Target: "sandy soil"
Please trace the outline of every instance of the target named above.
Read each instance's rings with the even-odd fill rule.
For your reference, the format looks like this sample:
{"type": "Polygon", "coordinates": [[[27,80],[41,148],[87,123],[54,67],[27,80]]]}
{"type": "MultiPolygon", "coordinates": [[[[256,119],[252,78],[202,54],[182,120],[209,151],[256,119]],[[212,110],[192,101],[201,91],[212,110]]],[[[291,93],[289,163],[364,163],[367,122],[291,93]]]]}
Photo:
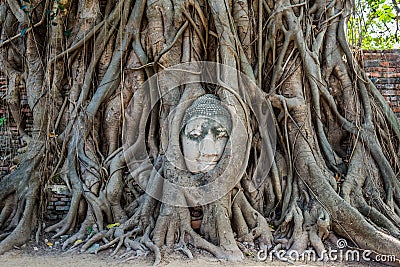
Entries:
{"type": "MultiPolygon", "coordinates": [[[[43,246],[37,246],[31,244],[20,249],[15,249],[0,256],[0,267],[35,267],[39,266],[62,267],[78,267],[82,266],[93,267],[108,267],[115,266],[119,267],[128,266],[132,267],[147,266],[151,266],[153,262],[153,256],[152,254],[134,259],[124,263],[121,259],[109,257],[110,251],[101,252],[97,255],[77,252],[65,252],[57,249],[53,249],[43,246]]],[[[190,260],[181,254],[176,252],[169,252],[163,251],[163,258],[160,266],[188,267],[223,266],[230,266],[235,267],[246,266],[250,267],[267,266],[292,266],[303,267],[307,266],[324,267],[337,267],[352,266],[356,267],[367,266],[375,267],[384,266],[380,264],[352,263],[305,263],[303,262],[292,264],[276,261],[259,261],[254,257],[247,257],[243,262],[233,263],[219,260],[214,258],[206,252],[193,251],[194,259],[190,260]]]]}
{"type": "MultiPolygon", "coordinates": [[[[134,267],[151,266],[154,260],[154,256],[151,252],[148,255],[135,258],[126,262],[119,255],[123,254],[123,250],[115,257],[110,257],[112,250],[101,251],[97,254],[79,253],[80,244],[74,251],[62,251],[60,247],[64,238],[53,239],[50,234],[45,234],[45,236],[41,236],[39,243],[31,241],[19,248],[16,248],[0,256],[0,267],[40,267],[44,266],[53,267],[112,267],[123,267],[127,266],[134,267]],[[50,247],[48,242],[55,244],[50,247]]],[[[357,267],[380,267],[385,265],[374,262],[331,262],[327,263],[317,262],[295,262],[292,264],[275,260],[271,261],[269,258],[263,262],[257,259],[256,255],[246,256],[244,261],[236,263],[229,262],[217,259],[208,252],[190,247],[189,248],[193,255],[194,259],[190,260],[180,252],[175,252],[172,250],[161,250],[162,256],[162,260],[159,266],[178,267],[206,267],[210,266],[239,267],[244,266],[248,267],[285,266],[290,266],[303,267],[307,266],[322,267],[342,267],[346,266],[357,267]]]]}
{"type": "MultiPolygon", "coordinates": [[[[153,257],[139,258],[123,263],[119,259],[107,258],[104,253],[98,255],[90,254],[81,254],[77,253],[56,255],[48,254],[37,255],[23,251],[13,250],[0,257],[0,266],[5,267],[22,267],[27,266],[31,267],[42,266],[65,267],[78,267],[82,266],[93,267],[128,266],[132,267],[141,266],[151,266],[153,257]]],[[[178,255],[170,255],[163,258],[160,266],[188,267],[223,266],[231,266],[235,267],[244,266],[294,266],[279,262],[258,262],[246,259],[244,262],[236,263],[231,263],[224,261],[220,261],[204,255],[195,255],[194,260],[185,259],[184,256],[178,255]]],[[[332,264],[324,265],[309,265],[299,263],[295,266],[341,266],[332,264]]]]}

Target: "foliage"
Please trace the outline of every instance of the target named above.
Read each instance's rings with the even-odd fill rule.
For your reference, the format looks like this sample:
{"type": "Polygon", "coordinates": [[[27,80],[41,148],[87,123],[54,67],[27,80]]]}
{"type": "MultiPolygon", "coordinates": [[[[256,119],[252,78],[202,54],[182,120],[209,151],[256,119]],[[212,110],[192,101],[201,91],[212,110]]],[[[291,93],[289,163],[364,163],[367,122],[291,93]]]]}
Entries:
{"type": "Polygon", "coordinates": [[[355,10],[348,23],[348,35],[350,44],[354,47],[357,47],[363,49],[387,49],[400,48],[399,35],[399,25],[398,21],[399,13],[399,0],[355,0],[355,10]]]}
{"type": "Polygon", "coordinates": [[[0,126],[1,126],[6,124],[7,118],[5,117],[1,117],[0,120],[0,126]]]}

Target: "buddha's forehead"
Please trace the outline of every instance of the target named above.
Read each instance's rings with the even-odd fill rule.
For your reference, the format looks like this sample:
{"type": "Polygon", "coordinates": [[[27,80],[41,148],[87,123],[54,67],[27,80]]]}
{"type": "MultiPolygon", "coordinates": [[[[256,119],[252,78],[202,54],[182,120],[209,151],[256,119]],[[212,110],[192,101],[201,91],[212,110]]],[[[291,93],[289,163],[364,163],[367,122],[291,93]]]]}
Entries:
{"type": "Polygon", "coordinates": [[[206,117],[217,119],[224,117],[229,118],[230,122],[230,113],[228,110],[220,100],[218,100],[217,96],[211,94],[207,94],[202,96],[197,99],[189,106],[185,112],[182,123],[184,125],[194,118],[201,116],[206,117]]]}
{"type": "Polygon", "coordinates": [[[200,130],[205,129],[209,129],[214,128],[218,130],[227,130],[228,127],[230,122],[228,120],[225,116],[214,116],[213,118],[209,118],[202,116],[196,116],[189,120],[185,128],[185,132],[189,132],[196,129],[200,130]]]}

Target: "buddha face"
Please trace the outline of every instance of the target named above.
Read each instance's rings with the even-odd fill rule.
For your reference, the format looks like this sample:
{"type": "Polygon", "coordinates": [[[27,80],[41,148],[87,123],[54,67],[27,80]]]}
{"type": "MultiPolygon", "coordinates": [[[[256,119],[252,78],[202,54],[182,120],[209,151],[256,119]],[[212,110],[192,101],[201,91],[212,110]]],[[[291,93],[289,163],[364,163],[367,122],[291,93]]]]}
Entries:
{"type": "Polygon", "coordinates": [[[181,133],[182,148],[187,168],[191,173],[204,173],[210,171],[216,166],[222,155],[229,137],[227,127],[230,123],[229,118],[222,116],[218,116],[214,118],[199,117],[195,117],[188,121],[181,133]]]}

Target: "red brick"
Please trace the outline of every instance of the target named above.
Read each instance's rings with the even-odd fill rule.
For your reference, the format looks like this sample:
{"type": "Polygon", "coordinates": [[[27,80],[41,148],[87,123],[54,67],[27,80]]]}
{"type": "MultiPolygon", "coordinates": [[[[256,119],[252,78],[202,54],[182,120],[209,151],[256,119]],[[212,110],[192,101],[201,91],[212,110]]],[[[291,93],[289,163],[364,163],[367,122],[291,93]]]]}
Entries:
{"type": "Polygon", "coordinates": [[[393,109],[395,104],[396,103],[394,103],[389,100],[387,100],[387,101],[390,107],[391,106],[393,109]]]}
{"type": "Polygon", "coordinates": [[[66,195],[60,194],[53,194],[53,197],[61,198],[66,197],[66,195]]]}
{"type": "Polygon", "coordinates": [[[387,67],[389,66],[389,62],[385,61],[381,62],[380,61],[380,66],[387,67]]]}
{"type": "Polygon", "coordinates": [[[400,77],[400,72],[396,73],[386,73],[386,77],[391,78],[395,78],[400,77]]]}
{"type": "Polygon", "coordinates": [[[365,69],[367,73],[367,75],[374,72],[378,72],[381,76],[382,75],[389,73],[399,73],[400,71],[400,67],[399,69],[395,68],[387,67],[366,67],[365,69]]]}
{"type": "Polygon", "coordinates": [[[379,72],[372,72],[368,74],[368,76],[373,77],[382,77],[381,73],[379,72]]]}
{"type": "Polygon", "coordinates": [[[394,113],[400,113],[400,107],[394,107],[392,108],[394,113]]]}
{"type": "Polygon", "coordinates": [[[381,90],[381,94],[384,96],[387,96],[396,95],[397,91],[398,90],[381,90]]]}
{"type": "Polygon", "coordinates": [[[378,64],[381,65],[383,67],[389,67],[389,62],[385,61],[382,61],[378,64]]]}
{"type": "Polygon", "coordinates": [[[69,206],[57,206],[56,209],[58,211],[68,211],[69,210],[69,206]]]}
{"type": "Polygon", "coordinates": [[[400,67],[400,61],[391,61],[390,63],[389,61],[389,66],[392,67],[399,69],[400,67]]]}

